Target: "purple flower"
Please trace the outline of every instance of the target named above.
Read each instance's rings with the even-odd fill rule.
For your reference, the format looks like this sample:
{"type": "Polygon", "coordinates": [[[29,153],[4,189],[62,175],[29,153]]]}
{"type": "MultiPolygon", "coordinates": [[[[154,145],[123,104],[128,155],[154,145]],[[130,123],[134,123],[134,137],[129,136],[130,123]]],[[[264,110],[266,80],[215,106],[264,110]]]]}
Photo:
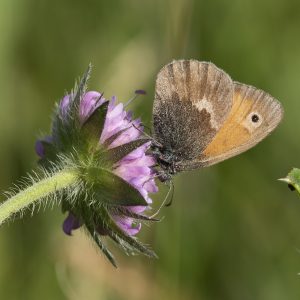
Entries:
{"type": "Polygon", "coordinates": [[[90,67],[80,82],[71,93],[63,97],[57,106],[53,119],[51,136],[37,142],[35,148],[40,158],[39,163],[45,170],[45,174],[51,174],[59,171],[68,170],[77,175],[77,180],[72,187],[63,189],[58,195],[63,213],[67,211],[68,215],[63,223],[63,231],[68,235],[72,235],[72,231],[80,227],[84,228],[112,264],[116,266],[113,255],[102,240],[107,237],[111,239],[127,253],[140,253],[150,257],[156,257],[155,253],[140,242],[134,237],[141,229],[143,221],[156,221],[152,217],[148,217],[146,213],[150,210],[152,201],[149,194],[158,192],[154,179],[156,175],[154,167],[156,161],[148,152],[152,142],[143,133],[143,128],[140,119],[133,119],[132,112],[125,111],[123,103],[117,103],[116,96],[109,100],[105,99],[101,93],[94,91],[86,91],[87,81],[90,71],[90,67]]]}
{"type": "Polygon", "coordinates": [[[82,224],[80,222],[74,215],[70,212],[68,216],[65,220],[63,224],[63,231],[68,235],[72,235],[72,230],[78,229],[82,224]]]}
{"type": "MultiPolygon", "coordinates": [[[[114,164],[112,169],[113,173],[122,178],[138,191],[149,205],[147,206],[130,206],[126,207],[129,212],[143,216],[142,213],[149,209],[152,201],[148,193],[156,193],[158,189],[155,183],[154,178],[155,173],[152,168],[155,164],[154,158],[146,153],[150,146],[150,142],[146,142],[129,153],[114,164]]],[[[117,97],[113,97],[109,102],[102,132],[99,138],[99,143],[104,145],[106,141],[116,134],[120,133],[106,148],[111,149],[134,141],[141,137],[143,128],[139,119],[132,120],[132,112],[126,112],[122,103],[117,104],[117,97]]],[[[100,93],[93,91],[89,91],[83,95],[79,105],[78,117],[82,125],[94,112],[98,108],[107,101],[100,93]]],[[[127,234],[131,236],[137,234],[141,228],[141,222],[136,222],[132,217],[121,215],[117,213],[112,213],[112,217],[116,224],[127,234]]],[[[71,235],[72,231],[78,228],[83,224],[80,221],[80,216],[76,217],[71,210],[63,225],[63,229],[66,234],[71,235]]],[[[63,121],[67,121],[69,115],[71,95],[66,95],[60,102],[59,113],[63,121]]],[[[38,141],[36,145],[36,152],[41,158],[45,155],[42,141],[38,141]]],[[[44,139],[49,143],[53,142],[51,138],[44,139]]]]}

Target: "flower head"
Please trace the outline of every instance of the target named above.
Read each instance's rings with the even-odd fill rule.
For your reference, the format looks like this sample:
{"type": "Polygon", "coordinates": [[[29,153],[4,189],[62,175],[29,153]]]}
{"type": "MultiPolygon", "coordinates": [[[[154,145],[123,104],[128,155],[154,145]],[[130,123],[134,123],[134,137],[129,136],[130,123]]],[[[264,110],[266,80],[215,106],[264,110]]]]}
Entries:
{"type": "Polygon", "coordinates": [[[141,221],[146,220],[153,220],[146,215],[152,202],[148,194],[158,192],[154,179],[155,172],[153,168],[155,161],[153,157],[147,153],[151,143],[142,136],[143,128],[139,119],[132,119],[132,112],[126,112],[122,103],[117,103],[116,96],[107,101],[101,93],[93,91],[86,92],[85,88],[88,75],[86,74],[75,92],[66,95],[60,102],[54,117],[52,129],[52,135],[36,143],[36,152],[41,158],[40,162],[46,169],[55,162],[60,163],[63,167],[76,168],[80,174],[81,186],[69,195],[64,195],[62,202],[63,210],[69,213],[63,224],[63,229],[66,234],[71,235],[73,230],[84,226],[95,241],[111,262],[115,265],[114,258],[102,241],[102,236],[109,236],[127,252],[140,252],[149,256],[154,256],[154,253],[131,236],[138,234],[142,226],[141,221]]]}

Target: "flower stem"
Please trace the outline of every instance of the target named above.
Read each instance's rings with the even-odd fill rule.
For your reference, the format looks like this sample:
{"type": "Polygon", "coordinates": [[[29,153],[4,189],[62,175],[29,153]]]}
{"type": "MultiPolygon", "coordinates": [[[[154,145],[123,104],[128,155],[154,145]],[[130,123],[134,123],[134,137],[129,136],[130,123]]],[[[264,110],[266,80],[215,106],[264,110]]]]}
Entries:
{"type": "Polygon", "coordinates": [[[46,198],[46,197],[72,185],[75,184],[78,179],[78,173],[71,169],[66,170],[62,170],[56,173],[51,176],[34,183],[30,186],[8,199],[0,205],[0,225],[11,216],[15,213],[27,207],[42,198],[46,198]]]}

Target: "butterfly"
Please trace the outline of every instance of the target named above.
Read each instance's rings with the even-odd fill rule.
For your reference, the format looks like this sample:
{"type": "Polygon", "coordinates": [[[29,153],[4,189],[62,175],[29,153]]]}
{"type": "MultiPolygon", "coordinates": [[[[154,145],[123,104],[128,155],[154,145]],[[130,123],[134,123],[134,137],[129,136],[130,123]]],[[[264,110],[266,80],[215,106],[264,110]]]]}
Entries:
{"type": "Polygon", "coordinates": [[[212,165],[239,154],[253,147],[275,129],[283,117],[283,109],[281,103],[265,92],[252,86],[233,81],[227,73],[217,67],[213,63],[194,60],[175,60],[162,68],[157,75],[153,111],[154,142],[152,144],[152,152],[162,170],[159,177],[162,182],[170,181],[173,175],[179,172],[192,170],[212,165]]]}

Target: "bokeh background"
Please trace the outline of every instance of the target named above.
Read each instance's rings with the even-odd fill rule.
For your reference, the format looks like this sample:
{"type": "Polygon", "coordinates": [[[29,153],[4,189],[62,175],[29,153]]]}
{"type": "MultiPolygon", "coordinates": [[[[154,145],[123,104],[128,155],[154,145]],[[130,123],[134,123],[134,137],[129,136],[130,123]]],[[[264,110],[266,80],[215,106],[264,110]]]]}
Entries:
{"type": "MultiPolygon", "coordinates": [[[[37,137],[48,132],[53,104],[72,87],[75,79],[84,72],[90,61],[94,67],[89,88],[104,91],[106,96],[117,95],[121,101],[127,101],[138,88],[146,89],[148,94],[131,104],[134,110],[151,128],[151,113],[156,72],[165,64],[176,58],[190,58],[211,61],[228,72],[233,79],[260,87],[282,101],[286,117],[274,134],[250,151],[213,167],[177,176],[175,180],[175,192],[173,206],[162,211],[164,221],[145,228],[139,238],[153,246],[159,256],[159,260],[150,260],[141,256],[127,257],[113,247],[121,268],[114,270],[81,231],[77,231],[71,239],[61,232],[62,215],[59,208],[49,209],[2,226],[0,230],[0,299],[17,300],[53,299],[120,300],[176,299],[231,300],[300,300],[300,199],[276,179],[282,177],[294,166],[300,166],[299,116],[300,112],[300,2],[295,0],[235,0],[231,1],[149,0],[76,1],[72,0],[0,0],[0,190],[6,190],[36,165],[34,142],[37,137]]],[[[154,197],[156,203],[161,202],[168,188],[162,186],[160,194],[154,197]]]]}

